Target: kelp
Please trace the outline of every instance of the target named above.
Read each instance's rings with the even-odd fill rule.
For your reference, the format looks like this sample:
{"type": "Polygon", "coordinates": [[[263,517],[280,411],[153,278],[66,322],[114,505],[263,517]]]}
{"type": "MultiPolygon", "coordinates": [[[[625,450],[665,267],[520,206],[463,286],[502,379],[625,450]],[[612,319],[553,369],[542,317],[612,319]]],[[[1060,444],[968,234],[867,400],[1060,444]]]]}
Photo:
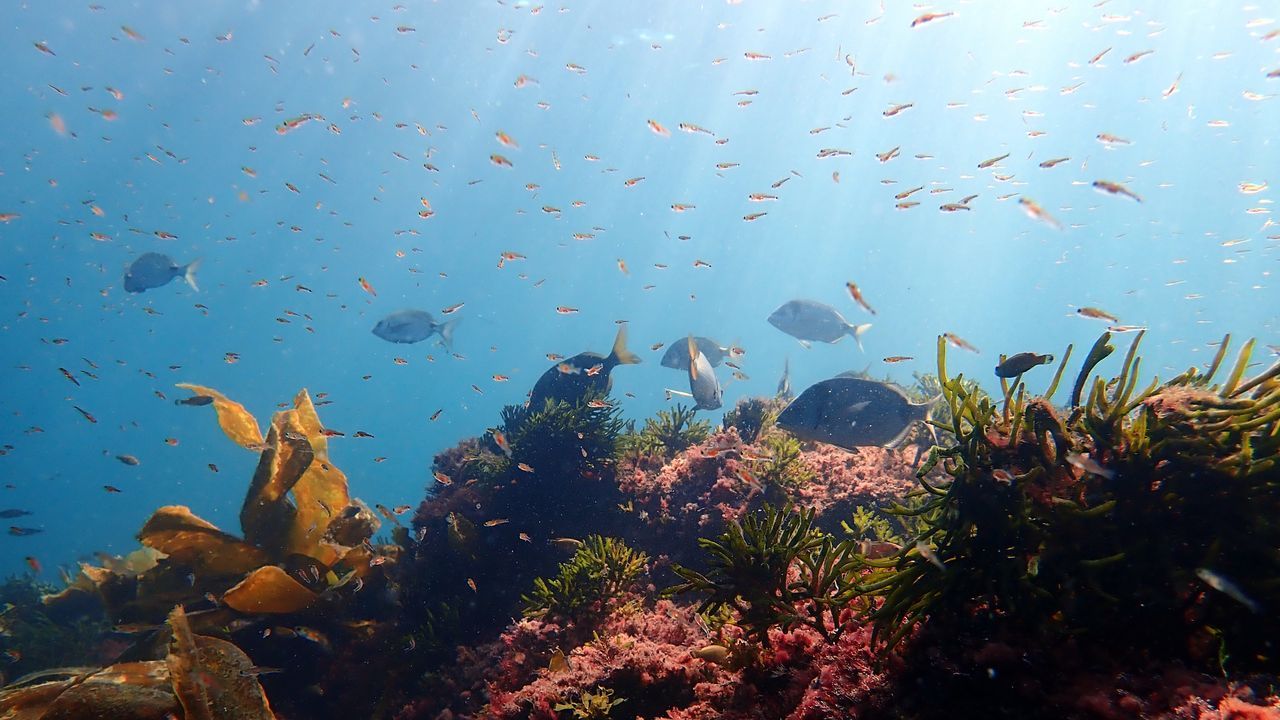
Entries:
{"type": "Polygon", "coordinates": [[[256,448],[261,454],[239,515],[243,539],[221,530],[181,506],[165,506],[154,512],[137,535],[143,545],[166,555],[160,567],[137,574],[85,566],[74,584],[79,592],[95,587],[111,605],[107,587],[136,587],[136,597],[127,600],[137,608],[145,604],[150,593],[158,601],[171,602],[178,591],[167,578],[174,568],[183,568],[194,579],[186,584],[193,599],[211,591],[233,609],[248,613],[294,613],[312,606],[325,588],[338,582],[339,576],[367,577],[374,555],[366,546],[380,524],[364,504],[350,498],[345,476],[329,459],[327,438],[307,391],[298,392],[292,407],[274,414],[264,440],[254,419],[238,404],[206,386],[181,384],[199,396],[212,397],[220,427],[229,438],[243,446],[256,448]],[[136,583],[121,582],[121,578],[136,578],[136,583]]]}
{"type": "Polygon", "coordinates": [[[72,668],[46,671],[23,679],[0,690],[0,717],[36,720],[78,720],[82,718],[130,718],[134,720],[166,720],[180,716],[187,720],[271,720],[275,718],[249,657],[235,645],[224,640],[193,633],[183,608],[179,605],[170,611],[167,622],[171,638],[165,659],[119,663],[103,668],[72,668]],[[61,674],[65,679],[49,680],[61,674]]]}

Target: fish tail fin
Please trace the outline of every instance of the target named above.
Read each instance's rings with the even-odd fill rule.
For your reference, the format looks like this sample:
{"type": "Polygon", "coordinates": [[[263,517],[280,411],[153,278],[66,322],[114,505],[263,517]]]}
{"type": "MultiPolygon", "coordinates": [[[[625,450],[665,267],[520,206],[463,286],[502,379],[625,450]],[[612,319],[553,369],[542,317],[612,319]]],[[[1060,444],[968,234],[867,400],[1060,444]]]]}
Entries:
{"type": "Polygon", "coordinates": [[[433,328],[438,333],[445,348],[450,351],[452,350],[453,333],[457,325],[461,318],[456,318],[437,325],[433,328]]]}
{"type": "Polygon", "coordinates": [[[697,381],[697,369],[696,360],[698,353],[697,347],[692,335],[688,335],[687,344],[689,359],[689,372],[691,380],[697,381]]]}
{"type": "Polygon", "coordinates": [[[852,325],[849,326],[849,332],[853,337],[860,351],[865,351],[860,336],[872,327],[872,323],[864,323],[866,324],[852,325]]]}
{"type": "Polygon", "coordinates": [[[196,259],[187,265],[184,269],[183,276],[184,280],[190,287],[194,291],[199,292],[196,278],[196,274],[202,263],[202,259],[196,259]]]}
{"type": "Polygon", "coordinates": [[[626,347],[627,335],[627,326],[625,323],[620,326],[614,342],[610,357],[612,358],[615,364],[623,365],[628,364],[638,364],[642,362],[641,358],[626,347]]]}
{"type": "Polygon", "coordinates": [[[939,394],[925,402],[922,422],[930,434],[934,445],[939,445],[939,439],[935,427],[934,427],[932,414],[934,410],[944,399],[944,395],[940,392],[939,394]]]}

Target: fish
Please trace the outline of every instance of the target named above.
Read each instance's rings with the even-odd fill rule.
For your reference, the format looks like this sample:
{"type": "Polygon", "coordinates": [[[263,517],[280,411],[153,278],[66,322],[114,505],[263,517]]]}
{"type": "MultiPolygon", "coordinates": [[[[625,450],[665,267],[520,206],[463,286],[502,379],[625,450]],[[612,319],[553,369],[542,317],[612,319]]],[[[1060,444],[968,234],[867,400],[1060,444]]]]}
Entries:
{"type": "Polygon", "coordinates": [[[849,280],[846,284],[846,288],[852,299],[866,311],[873,315],[877,314],[875,310],[865,301],[860,290],[856,284],[849,280]]]}
{"type": "Polygon", "coordinates": [[[699,350],[693,337],[689,336],[686,341],[686,349],[689,360],[688,372],[691,392],[697,409],[708,410],[714,410],[723,406],[723,391],[709,361],[699,350]]]}
{"type": "Polygon", "coordinates": [[[179,265],[167,255],[151,252],[147,252],[137,258],[129,265],[124,276],[124,290],[130,293],[141,293],[147,290],[162,287],[178,277],[182,277],[193,291],[199,291],[196,280],[196,273],[201,263],[199,259],[185,265],[179,265]]]}
{"type": "Polygon", "coordinates": [[[802,439],[827,443],[851,450],[859,447],[878,446],[892,448],[901,444],[916,422],[929,423],[931,409],[937,399],[918,404],[911,401],[901,388],[887,383],[845,376],[838,376],[810,386],[781,412],[776,422],[779,427],[802,439]]]}
{"type": "Polygon", "coordinates": [[[1254,614],[1258,614],[1262,611],[1259,603],[1246,595],[1233,581],[1207,568],[1200,567],[1195,570],[1195,575],[1212,588],[1230,597],[1245,606],[1254,614]]]}
{"type": "Polygon", "coordinates": [[[1100,476],[1109,480],[1114,479],[1115,472],[1103,466],[1086,453],[1068,453],[1064,456],[1067,462],[1081,471],[1100,476]]]}
{"type": "Polygon", "coordinates": [[[43,528],[35,528],[14,526],[10,526],[8,530],[9,534],[13,536],[30,536],[44,532],[43,528]]]}
{"type": "Polygon", "coordinates": [[[621,324],[619,328],[610,354],[605,358],[594,352],[582,352],[550,367],[536,382],[530,394],[530,407],[540,409],[548,399],[576,403],[590,394],[607,394],[612,386],[611,370],[618,365],[639,364],[642,359],[626,348],[627,325],[621,324]],[[601,370],[591,375],[584,371],[602,364],[601,370]],[[565,372],[560,369],[562,364],[580,372],[565,372]]]}
{"type": "Polygon", "coordinates": [[[1113,324],[1118,323],[1117,317],[1100,309],[1093,307],[1082,307],[1077,309],[1076,313],[1083,317],[1103,320],[1113,324]]]}
{"type": "Polygon", "coordinates": [[[789,369],[789,358],[784,358],[784,369],[782,375],[779,380],[776,391],[776,396],[790,400],[793,396],[790,380],[789,369]]]}
{"type": "Polygon", "coordinates": [[[836,343],[846,335],[852,335],[860,350],[862,349],[861,335],[870,328],[871,324],[852,325],[834,307],[812,300],[791,300],[776,309],[768,318],[769,323],[779,330],[800,340],[836,343]]]}
{"type": "Polygon", "coordinates": [[[374,335],[389,342],[403,344],[411,344],[425,340],[434,335],[439,335],[441,342],[446,349],[451,349],[453,333],[459,319],[455,319],[440,323],[436,322],[429,312],[413,309],[405,309],[391,313],[377,322],[371,331],[374,335]]]}
{"type": "Polygon", "coordinates": [[[6,519],[10,519],[29,515],[33,514],[32,511],[21,509],[6,509],[4,510],[0,510],[0,518],[6,519]]]}
{"type": "Polygon", "coordinates": [[[1048,364],[1054,362],[1054,356],[1050,354],[1038,354],[1027,352],[1021,352],[1008,357],[995,367],[996,376],[1002,378],[1011,378],[1016,377],[1039,365],[1048,364]]]}
{"type": "MultiPolygon", "coordinates": [[[[684,371],[689,368],[689,358],[685,340],[681,339],[671,342],[666,352],[660,361],[661,366],[684,371]]],[[[718,367],[728,355],[730,349],[709,338],[698,336],[692,336],[699,352],[703,354],[712,367],[718,367]]]]}
{"type": "Polygon", "coordinates": [[[174,405],[199,406],[203,406],[211,404],[215,401],[212,396],[202,395],[196,395],[186,398],[174,399],[174,405]]]}
{"type": "Polygon", "coordinates": [[[1101,192],[1126,198],[1142,203],[1141,197],[1134,193],[1122,184],[1115,182],[1104,180],[1096,180],[1091,183],[1092,187],[1101,192]]]}
{"type": "Polygon", "coordinates": [[[1008,158],[1012,153],[1005,153],[1005,154],[987,159],[981,162],[977,165],[978,169],[987,169],[1008,158]]]}

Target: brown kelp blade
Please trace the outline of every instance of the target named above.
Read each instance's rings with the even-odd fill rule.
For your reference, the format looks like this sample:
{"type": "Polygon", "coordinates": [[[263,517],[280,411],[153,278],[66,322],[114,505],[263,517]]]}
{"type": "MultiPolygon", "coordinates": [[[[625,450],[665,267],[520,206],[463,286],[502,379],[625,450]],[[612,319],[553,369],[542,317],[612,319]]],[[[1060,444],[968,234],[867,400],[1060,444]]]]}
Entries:
{"type": "Polygon", "coordinates": [[[314,463],[315,455],[309,439],[301,433],[295,420],[296,414],[293,410],[275,414],[273,421],[240,514],[241,527],[247,541],[274,553],[283,553],[294,526],[300,521],[296,508],[287,496],[314,463]]]}
{"type": "Polygon", "coordinates": [[[273,720],[274,716],[248,656],[235,645],[220,639],[192,634],[182,606],[178,606],[170,613],[169,622],[173,635],[169,653],[165,661],[171,675],[173,691],[182,706],[185,720],[273,720]]]}
{"type": "Polygon", "coordinates": [[[342,513],[351,503],[346,475],[329,460],[327,438],[308,392],[304,389],[295,396],[293,413],[299,428],[309,441],[316,459],[293,487],[292,492],[297,510],[297,516],[290,531],[288,548],[292,552],[310,556],[329,566],[334,565],[346,549],[322,541],[329,525],[337,514],[342,513]]]}
{"type": "MultiPolygon", "coordinates": [[[[128,718],[132,720],[162,720],[173,717],[179,706],[171,690],[169,672],[162,661],[118,663],[103,669],[67,669],[74,675],[70,678],[31,684],[17,683],[0,691],[0,716],[8,720],[70,720],[82,718],[128,718]]],[[[61,674],[56,670],[39,673],[44,676],[61,674]]]]}
{"type": "Polygon", "coordinates": [[[167,554],[171,561],[192,566],[197,572],[220,576],[243,574],[267,563],[268,559],[263,551],[223,531],[195,515],[186,506],[165,506],[156,510],[138,533],[138,539],[145,545],[167,554]]]}
{"type": "Polygon", "coordinates": [[[223,595],[223,602],[233,609],[246,614],[281,614],[297,612],[310,606],[319,597],[276,565],[267,565],[257,569],[223,595]]]}
{"type": "Polygon", "coordinates": [[[253,450],[259,450],[263,442],[262,434],[255,419],[240,403],[231,400],[221,393],[208,387],[186,383],[180,383],[175,386],[189,390],[196,395],[211,397],[220,426],[228,437],[241,446],[253,450]]]}

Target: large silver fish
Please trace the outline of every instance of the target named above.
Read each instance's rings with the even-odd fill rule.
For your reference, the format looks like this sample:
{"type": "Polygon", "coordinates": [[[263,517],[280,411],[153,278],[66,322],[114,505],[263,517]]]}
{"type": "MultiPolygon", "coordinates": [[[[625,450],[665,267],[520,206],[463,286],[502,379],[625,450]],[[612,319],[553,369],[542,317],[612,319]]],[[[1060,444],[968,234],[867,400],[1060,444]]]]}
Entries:
{"type": "Polygon", "coordinates": [[[867,446],[897,447],[903,441],[914,423],[927,422],[933,402],[914,404],[899,387],[881,382],[851,377],[837,377],[819,382],[807,389],[779,415],[776,425],[803,439],[827,443],[848,449],[867,446]]]}
{"type": "Polygon", "coordinates": [[[694,338],[690,335],[685,344],[687,353],[690,388],[697,409],[706,410],[714,410],[722,407],[723,391],[715,375],[711,364],[705,355],[701,353],[694,338]]]}
{"type": "MultiPolygon", "coordinates": [[[[665,367],[681,370],[689,370],[689,356],[687,351],[685,337],[671,343],[659,363],[665,367]]],[[[707,359],[713,367],[718,367],[727,355],[729,350],[710,338],[694,336],[693,339],[698,349],[707,359]]]]}
{"type": "Polygon", "coordinates": [[[371,332],[378,337],[392,343],[409,344],[419,342],[438,334],[445,348],[451,348],[452,338],[457,319],[441,323],[437,323],[430,313],[421,310],[407,309],[392,313],[378,321],[371,332]]]}
{"type": "Polygon", "coordinates": [[[124,276],[124,289],[130,293],[139,293],[164,286],[179,276],[195,291],[199,291],[196,281],[196,272],[200,265],[201,260],[196,260],[186,265],[179,265],[170,257],[161,253],[148,252],[140,256],[129,265],[124,276]]]}
{"type": "Polygon", "coordinates": [[[837,342],[847,335],[853,336],[860,349],[862,348],[860,337],[872,324],[852,325],[834,307],[812,300],[792,300],[779,307],[768,317],[768,321],[776,328],[802,341],[837,342]]]}
{"type": "Polygon", "coordinates": [[[557,363],[547,370],[536,382],[531,392],[529,406],[540,411],[548,399],[576,403],[589,394],[606,395],[612,387],[611,372],[617,365],[641,363],[641,359],[626,348],[627,328],[625,324],[620,326],[610,355],[606,357],[593,352],[584,352],[557,363]]]}

